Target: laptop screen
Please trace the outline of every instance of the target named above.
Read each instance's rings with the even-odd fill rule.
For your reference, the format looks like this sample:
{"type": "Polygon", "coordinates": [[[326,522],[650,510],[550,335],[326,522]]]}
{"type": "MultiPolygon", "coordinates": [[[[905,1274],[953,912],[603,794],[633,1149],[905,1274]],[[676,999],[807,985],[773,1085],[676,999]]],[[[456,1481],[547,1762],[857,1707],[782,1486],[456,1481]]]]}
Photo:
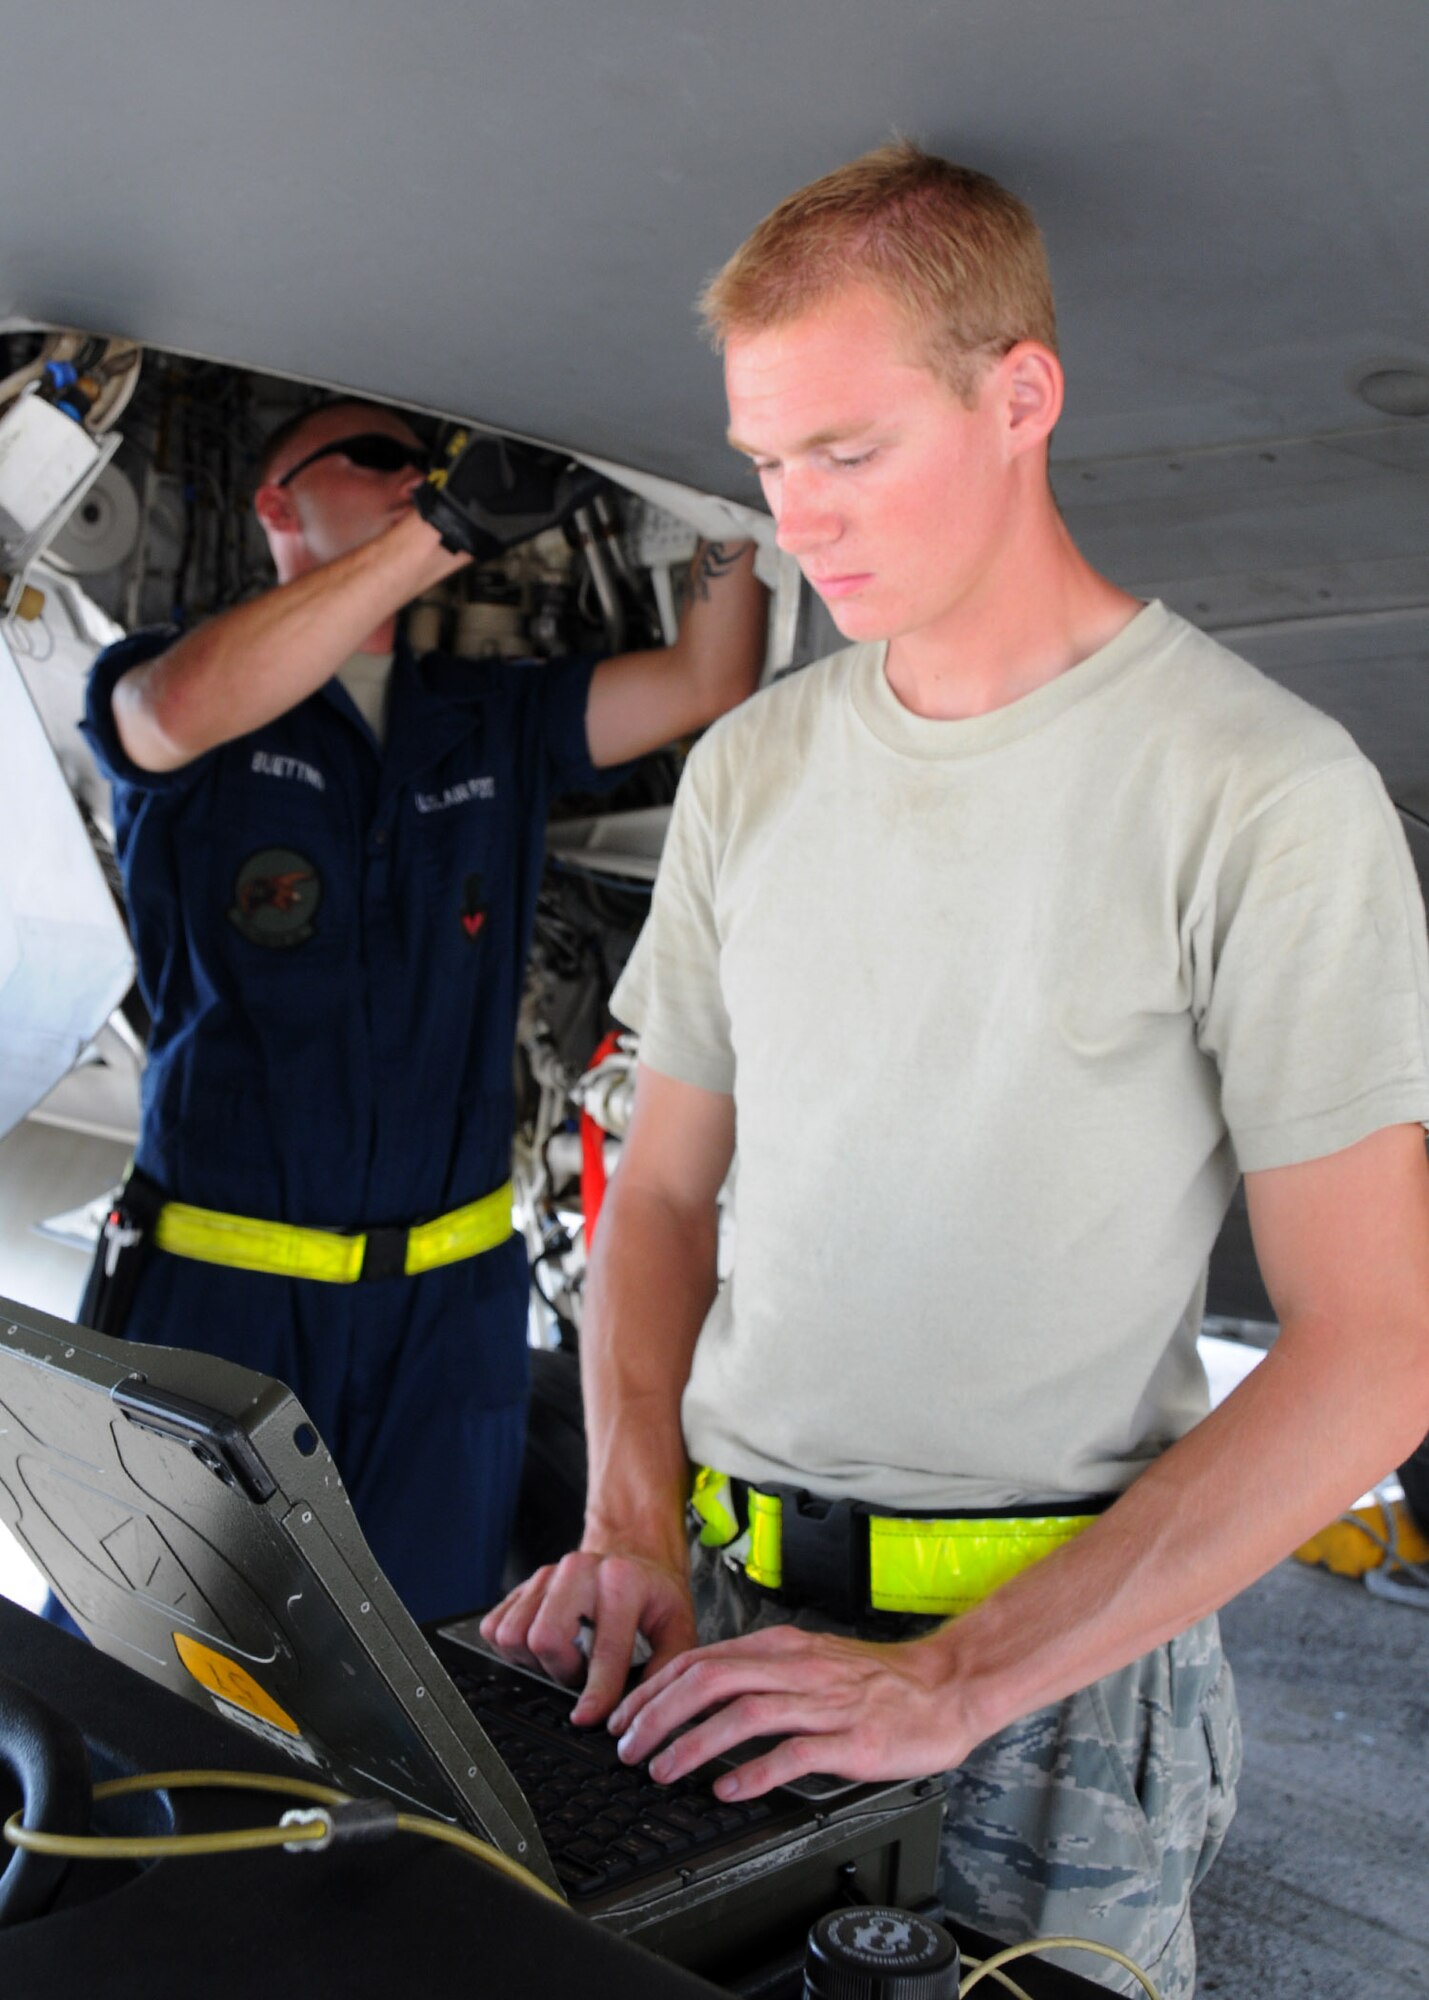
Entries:
{"type": "Polygon", "coordinates": [[[526,1802],[368,1551],[330,1456],[297,1400],[282,1384],[229,1363],[183,1350],[113,1340],[0,1301],[0,1511],[83,1631],[102,1649],[266,1742],[347,1791],[384,1791],[428,1813],[468,1826],[550,1879],[553,1874],[526,1802]]]}

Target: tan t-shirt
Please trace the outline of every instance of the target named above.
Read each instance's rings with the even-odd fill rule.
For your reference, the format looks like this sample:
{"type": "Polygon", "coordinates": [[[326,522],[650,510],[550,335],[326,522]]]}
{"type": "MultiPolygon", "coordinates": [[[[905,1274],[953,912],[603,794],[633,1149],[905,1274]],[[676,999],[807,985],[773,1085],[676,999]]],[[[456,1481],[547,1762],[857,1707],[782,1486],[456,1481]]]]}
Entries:
{"type": "Polygon", "coordinates": [[[1154,603],[1099,653],[1010,706],[965,721],[933,722],[905,710],[886,683],[883,646],[855,646],[773,687],[716,724],[694,751],[680,789],[649,920],[611,1003],[654,1070],[736,1098],[739,1164],[733,1270],[703,1326],[682,1408],[690,1455],[727,1471],[906,1508],[981,1508],[1115,1491],[1206,1412],[1206,1386],[1196,1347],[1207,1258],[1238,1173],[1323,1156],[1393,1122],[1429,1120],[1429,969],[1422,904],[1402,833],[1379,778],[1343,729],[1154,603]]]}

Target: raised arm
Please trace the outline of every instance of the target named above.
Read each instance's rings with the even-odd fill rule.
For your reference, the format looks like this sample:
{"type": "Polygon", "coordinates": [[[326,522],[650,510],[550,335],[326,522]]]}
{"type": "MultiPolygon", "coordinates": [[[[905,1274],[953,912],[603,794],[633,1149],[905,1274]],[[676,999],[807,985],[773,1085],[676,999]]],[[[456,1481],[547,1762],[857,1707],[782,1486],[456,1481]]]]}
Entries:
{"type": "Polygon", "coordinates": [[[889,1647],[781,1628],[701,1650],[645,1683],[615,1711],[613,1727],[630,1730],[621,1754],[644,1758],[682,1722],[717,1702],[725,1704],[660,1755],[655,1775],[669,1779],[756,1733],[788,1739],[717,1788],[747,1796],[814,1769],[861,1777],[922,1775],[957,1764],[983,1738],[1129,1662],[1227,1601],[1332,1518],[1415,1447],[1429,1427],[1429,1170],[1420,1126],[1393,1126],[1322,1159],[1246,1177],[1257,1254],[1282,1328],[1274,1348],[1224,1403],[1161,1457],[1082,1535],[928,1638],[889,1647]]]}
{"type": "Polygon", "coordinates": [[[575,1641],[582,1617],[593,1622],[596,1634],[578,1720],[598,1720],[615,1704],[629,1671],[637,1631],[645,1633],[657,1666],[695,1643],[684,1522],[689,1475],[680,1426],[680,1403],[697,1336],[716,1289],[717,1198],[734,1150],[733,1099],[671,1079],[642,1065],[638,1070],[634,1116],[605,1205],[590,1267],[582,1340],[582,1371],[590,1465],[586,1521],[581,1550],[528,1579],[482,1620],[483,1635],[516,1659],[535,1662],[555,1677],[574,1684],[585,1668],[575,1641]]]}
{"type": "Polygon", "coordinates": [[[700,543],[691,566],[690,585],[676,642],[667,647],[615,656],[601,663],[592,679],[587,714],[587,735],[592,762],[599,768],[625,761],[706,725],[749,695],[755,687],[764,653],[768,595],[754,575],[754,543],[700,543]]]}
{"type": "Polygon", "coordinates": [[[292,708],[318,688],[406,603],[468,562],[443,548],[433,527],[409,511],[374,540],[197,626],[158,657],[124,675],[113,692],[114,721],[125,752],[142,770],[175,770],[219,744],[251,732],[292,708]]]}

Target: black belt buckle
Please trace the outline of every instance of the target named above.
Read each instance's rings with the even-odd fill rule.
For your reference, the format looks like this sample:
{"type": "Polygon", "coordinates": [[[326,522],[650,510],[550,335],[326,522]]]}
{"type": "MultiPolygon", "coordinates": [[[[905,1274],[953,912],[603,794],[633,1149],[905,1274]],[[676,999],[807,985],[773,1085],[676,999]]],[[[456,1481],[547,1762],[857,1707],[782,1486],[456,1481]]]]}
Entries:
{"type": "Polygon", "coordinates": [[[372,1228],[365,1232],[364,1254],[359,1276],[362,1281],[377,1280],[405,1274],[409,1230],[404,1226],[372,1228]]]}
{"type": "Polygon", "coordinates": [[[790,1606],[815,1608],[843,1622],[856,1623],[870,1609],[867,1511],[850,1499],[827,1500],[798,1489],[781,1488],[781,1572],[780,1595],[790,1606]]]}

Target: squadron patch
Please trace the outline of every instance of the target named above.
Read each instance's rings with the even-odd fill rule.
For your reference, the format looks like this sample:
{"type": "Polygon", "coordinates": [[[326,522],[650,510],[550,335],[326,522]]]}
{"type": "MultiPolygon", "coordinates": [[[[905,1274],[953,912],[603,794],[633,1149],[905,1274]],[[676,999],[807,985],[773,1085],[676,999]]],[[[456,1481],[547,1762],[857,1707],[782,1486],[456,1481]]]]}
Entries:
{"type": "Polygon", "coordinates": [[[474,941],[482,932],[489,910],[484,895],[484,876],[478,873],[468,875],[465,880],[460,913],[460,921],[466,936],[474,941]]]}
{"type": "Polygon", "coordinates": [[[295,850],[268,847],[250,856],[241,866],[234,885],[234,901],[227,916],[244,937],[256,945],[274,949],[286,949],[305,943],[314,933],[313,919],[322,897],[322,880],[313,862],[295,850]]]}

